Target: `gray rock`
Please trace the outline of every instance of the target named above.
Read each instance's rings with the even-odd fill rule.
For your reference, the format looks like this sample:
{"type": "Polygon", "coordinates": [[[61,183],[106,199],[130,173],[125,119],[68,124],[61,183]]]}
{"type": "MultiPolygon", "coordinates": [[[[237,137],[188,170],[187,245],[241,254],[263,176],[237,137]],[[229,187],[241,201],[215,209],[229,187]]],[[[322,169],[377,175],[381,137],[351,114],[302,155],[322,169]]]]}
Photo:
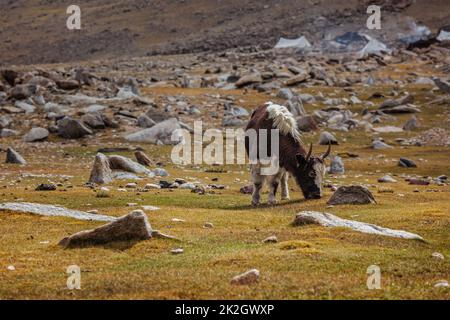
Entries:
{"type": "Polygon", "coordinates": [[[79,121],[71,118],[70,117],[66,117],[60,120],[59,120],[57,124],[58,128],[58,135],[63,138],[68,139],[78,139],[84,137],[84,136],[93,134],[93,132],[79,121]]]}
{"type": "Polygon", "coordinates": [[[302,116],[297,118],[297,123],[298,129],[302,132],[309,132],[316,131],[318,128],[317,124],[313,116],[302,116]]]}
{"type": "Polygon", "coordinates": [[[137,122],[139,127],[146,128],[150,128],[157,124],[156,123],[156,122],[151,119],[150,117],[145,114],[142,114],[138,117],[137,122]]]}
{"type": "Polygon", "coordinates": [[[56,84],[60,89],[65,90],[75,90],[80,88],[80,85],[78,81],[68,79],[70,80],[60,80],[56,81],[56,84]]]}
{"type": "Polygon", "coordinates": [[[28,142],[32,142],[41,141],[47,139],[49,135],[49,131],[47,129],[39,127],[34,127],[36,128],[32,128],[28,133],[23,136],[23,141],[28,142]]]}
{"type": "Polygon", "coordinates": [[[419,128],[419,124],[417,118],[413,115],[405,124],[403,127],[403,130],[408,131],[412,131],[418,128],[419,128]]]}
{"type": "Polygon", "coordinates": [[[134,154],[136,159],[139,164],[146,166],[151,166],[154,164],[152,160],[143,152],[138,150],[134,154]]]}
{"type": "Polygon", "coordinates": [[[98,153],[95,158],[93,166],[91,172],[89,180],[90,183],[103,184],[108,184],[112,182],[113,181],[112,170],[111,170],[109,162],[108,157],[101,153],[98,153]]]}
{"type": "Polygon", "coordinates": [[[112,222],[92,230],[86,230],[72,235],[61,240],[59,244],[60,245],[65,248],[87,247],[106,244],[119,241],[126,242],[133,242],[147,240],[152,238],[152,229],[147,217],[141,210],[135,211],[112,222]]]}
{"type": "Polygon", "coordinates": [[[338,145],[338,142],[335,136],[332,134],[326,131],[325,131],[321,133],[319,140],[319,144],[322,145],[327,145],[331,144],[334,145],[338,145]]]}
{"type": "Polygon", "coordinates": [[[419,235],[401,230],[394,230],[367,223],[351,220],[343,219],[331,214],[311,211],[304,211],[297,214],[293,222],[293,226],[301,226],[311,224],[315,224],[327,227],[342,227],[349,228],[355,231],[369,234],[373,234],[406,239],[419,240],[423,241],[423,238],[419,235]]]}
{"type": "Polygon", "coordinates": [[[9,93],[11,97],[17,100],[22,100],[26,99],[30,97],[37,92],[37,86],[35,85],[30,85],[26,84],[24,85],[17,85],[13,88],[11,89],[10,93],[9,93]]]}
{"type": "Polygon", "coordinates": [[[278,98],[283,98],[281,99],[289,100],[293,98],[295,96],[289,88],[283,88],[281,89],[280,89],[277,95],[278,98]]]}
{"type": "Polygon", "coordinates": [[[345,172],[344,164],[341,157],[337,156],[336,156],[332,159],[329,172],[331,174],[344,174],[345,172]]]}
{"type": "Polygon", "coordinates": [[[13,164],[17,164],[26,165],[27,163],[23,157],[20,154],[10,147],[7,150],[6,159],[5,163],[13,164]]]}
{"type": "Polygon", "coordinates": [[[387,144],[382,141],[378,140],[376,140],[372,142],[372,148],[376,150],[390,149],[393,148],[393,147],[387,144]]]}
{"type": "Polygon", "coordinates": [[[238,88],[244,87],[251,84],[260,83],[262,82],[262,78],[261,75],[257,74],[250,74],[252,75],[247,75],[240,78],[235,84],[238,88]]]}
{"type": "Polygon", "coordinates": [[[172,141],[172,134],[182,127],[180,125],[176,118],[171,118],[171,119],[161,122],[150,128],[142,130],[126,136],[125,139],[131,142],[140,142],[157,144],[161,143],[167,145],[173,144],[177,144],[182,141],[182,137],[179,133],[175,135],[172,141]]]}
{"type": "Polygon", "coordinates": [[[20,133],[19,132],[11,129],[0,129],[0,137],[3,138],[11,137],[16,136],[20,133]]]}
{"type": "Polygon", "coordinates": [[[398,181],[394,179],[394,178],[389,175],[386,175],[378,179],[378,182],[383,183],[394,183],[398,181]]]}
{"type": "Polygon", "coordinates": [[[413,161],[406,158],[400,158],[399,163],[398,161],[398,166],[408,168],[414,168],[418,166],[413,162],[413,161]]]}
{"type": "Polygon", "coordinates": [[[110,164],[110,168],[113,170],[119,170],[133,173],[140,174],[153,175],[153,173],[148,169],[142,165],[135,162],[125,157],[117,155],[110,155],[112,156],[108,156],[108,159],[110,164]]]}
{"type": "Polygon", "coordinates": [[[441,91],[446,93],[450,93],[450,83],[446,81],[439,79],[441,78],[433,77],[432,79],[436,85],[441,91]]]}
{"type": "Polygon", "coordinates": [[[83,115],[80,119],[81,122],[89,127],[93,129],[104,129],[106,128],[106,124],[105,124],[103,115],[99,113],[90,113],[83,115]]]}
{"type": "Polygon", "coordinates": [[[356,204],[367,204],[376,203],[375,199],[371,192],[365,187],[356,185],[352,185],[350,186],[343,186],[339,187],[326,204],[331,205],[356,204]]]}
{"type": "Polygon", "coordinates": [[[28,103],[23,101],[16,101],[15,104],[16,107],[25,111],[25,113],[33,113],[35,110],[36,109],[34,105],[28,103]]]}
{"type": "Polygon", "coordinates": [[[236,285],[249,285],[258,282],[260,275],[260,271],[256,269],[252,269],[242,274],[236,276],[231,280],[231,284],[236,285]]]}
{"type": "Polygon", "coordinates": [[[113,221],[117,218],[109,216],[97,214],[90,214],[82,211],[72,210],[57,206],[40,204],[34,203],[18,202],[16,203],[4,203],[0,204],[0,211],[4,211],[21,212],[34,214],[43,216],[60,217],[65,217],[74,218],[79,220],[102,221],[113,221]]]}

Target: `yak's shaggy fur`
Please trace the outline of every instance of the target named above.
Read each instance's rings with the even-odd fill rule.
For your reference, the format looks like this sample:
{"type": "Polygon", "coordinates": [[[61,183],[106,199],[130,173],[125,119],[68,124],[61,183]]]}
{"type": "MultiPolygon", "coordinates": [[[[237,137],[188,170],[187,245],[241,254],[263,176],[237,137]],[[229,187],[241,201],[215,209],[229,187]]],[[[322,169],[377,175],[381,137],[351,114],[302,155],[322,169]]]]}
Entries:
{"type": "Polygon", "coordinates": [[[266,103],[266,107],[267,105],[268,118],[272,120],[275,128],[279,130],[281,134],[286,135],[291,135],[297,142],[301,143],[301,135],[298,129],[296,121],[293,116],[287,108],[283,106],[275,104],[271,102],[266,103]]]}

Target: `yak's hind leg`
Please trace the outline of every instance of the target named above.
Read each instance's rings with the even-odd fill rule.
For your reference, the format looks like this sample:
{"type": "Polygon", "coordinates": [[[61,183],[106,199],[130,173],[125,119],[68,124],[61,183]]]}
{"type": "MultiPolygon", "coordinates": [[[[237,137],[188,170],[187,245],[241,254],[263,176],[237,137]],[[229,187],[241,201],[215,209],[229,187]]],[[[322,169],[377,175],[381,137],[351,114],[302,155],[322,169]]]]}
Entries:
{"type": "Polygon", "coordinates": [[[285,171],[281,178],[281,199],[284,200],[288,200],[290,199],[288,181],[289,177],[289,173],[286,171],[285,171]]]}
{"type": "Polygon", "coordinates": [[[260,204],[261,198],[261,190],[264,184],[266,177],[263,175],[261,175],[261,169],[260,165],[251,165],[251,174],[253,186],[252,203],[255,206],[260,204]]]}
{"type": "Polygon", "coordinates": [[[283,174],[283,170],[281,168],[278,173],[274,175],[269,177],[269,196],[268,203],[272,205],[277,204],[276,195],[280,182],[280,180],[283,174]]]}

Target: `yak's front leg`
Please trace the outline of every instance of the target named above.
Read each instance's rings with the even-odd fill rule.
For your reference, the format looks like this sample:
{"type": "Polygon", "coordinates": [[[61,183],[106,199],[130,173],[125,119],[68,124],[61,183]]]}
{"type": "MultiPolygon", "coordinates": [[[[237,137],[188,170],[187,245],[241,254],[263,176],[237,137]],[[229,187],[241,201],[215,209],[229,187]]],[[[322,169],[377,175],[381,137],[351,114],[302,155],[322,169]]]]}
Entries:
{"type": "Polygon", "coordinates": [[[285,171],[281,178],[281,199],[284,200],[288,200],[290,199],[288,181],[289,177],[289,173],[286,171],[285,171]]]}
{"type": "Polygon", "coordinates": [[[261,169],[259,165],[251,165],[251,173],[253,185],[252,201],[252,205],[256,206],[260,204],[261,198],[261,190],[265,181],[265,176],[261,175],[261,169]]]}
{"type": "Polygon", "coordinates": [[[272,205],[277,204],[276,195],[280,182],[280,178],[281,179],[283,173],[281,169],[277,174],[274,175],[269,178],[269,196],[268,203],[272,205]]]}

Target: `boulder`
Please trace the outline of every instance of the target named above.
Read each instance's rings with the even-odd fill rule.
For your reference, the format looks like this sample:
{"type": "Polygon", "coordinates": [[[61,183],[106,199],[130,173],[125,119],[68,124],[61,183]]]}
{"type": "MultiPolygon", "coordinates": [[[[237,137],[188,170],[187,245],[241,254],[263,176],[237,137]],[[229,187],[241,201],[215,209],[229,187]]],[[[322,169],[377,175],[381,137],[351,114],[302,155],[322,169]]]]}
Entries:
{"type": "Polygon", "coordinates": [[[28,133],[23,136],[23,141],[28,142],[32,142],[41,141],[47,139],[49,135],[49,131],[47,129],[40,127],[34,127],[36,128],[32,128],[28,133]]]}
{"type": "Polygon", "coordinates": [[[181,128],[180,124],[176,118],[171,118],[171,119],[161,122],[150,128],[139,131],[126,136],[125,139],[131,142],[138,142],[169,145],[170,144],[178,144],[182,140],[182,136],[180,134],[176,134],[174,141],[172,141],[172,134],[177,130],[181,128]]]}
{"type": "Polygon", "coordinates": [[[9,69],[5,69],[0,71],[0,73],[3,78],[10,86],[14,86],[15,85],[15,81],[19,74],[17,71],[9,69]]]}
{"type": "Polygon", "coordinates": [[[355,204],[367,204],[376,203],[374,197],[370,191],[366,187],[355,185],[349,186],[343,186],[339,187],[326,204],[332,205],[355,204]]]}
{"type": "Polygon", "coordinates": [[[152,237],[152,230],[146,215],[141,210],[135,211],[112,222],[92,230],[86,230],[72,235],[61,240],[59,243],[62,247],[67,248],[86,247],[106,244],[119,241],[138,241],[147,240],[152,237]]]}
{"type": "Polygon", "coordinates": [[[60,120],[59,120],[57,124],[58,128],[58,135],[63,138],[68,139],[78,139],[84,137],[84,136],[93,134],[93,132],[79,121],[71,118],[70,117],[66,117],[60,120]]]}
{"type": "Polygon", "coordinates": [[[376,150],[390,149],[394,148],[393,147],[387,144],[380,140],[374,140],[372,143],[372,148],[376,150]]]}
{"type": "Polygon", "coordinates": [[[138,150],[134,154],[136,159],[139,164],[146,166],[150,166],[154,165],[153,161],[143,152],[138,150]]]}
{"type": "Polygon", "coordinates": [[[6,160],[5,163],[16,164],[26,165],[27,163],[24,159],[20,154],[10,147],[7,150],[6,160]]]}
{"type": "Polygon", "coordinates": [[[397,182],[394,178],[389,175],[386,175],[378,179],[378,182],[381,183],[393,183],[397,182]]]}
{"type": "Polygon", "coordinates": [[[288,86],[293,86],[297,85],[306,81],[310,78],[310,75],[306,73],[302,73],[304,74],[299,74],[292,77],[287,80],[286,79],[285,85],[288,86]]]}
{"type": "Polygon", "coordinates": [[[89,183],[103,184],[107,184],[113,181],[112,172],[109,162],[108,157],[101,153],[98,153],[95,158],[93,166],[90,174],[89,183]]]}
{"type": "Polygon", "coordinates": [[[380,235],[405,239],[420,240],[424,239],[419,235],[401,230],[394,230],[367,223],[351,220],[343,219],[331,214],[311,211],[304,211],[297,214],[292,224],[295,226],[300,226],[312,224],[320,225],[326,227],[340,227],[349,228],[355,231],[370,234],[380,235]]]}
{"type": "Polygon", "coordinates": [[[3,128],[5,129],[0,129],[0,137],[3,138],[11,137],[16,136],[20,133],[19,132],[11,129],[9,129],[3,128]]]}

